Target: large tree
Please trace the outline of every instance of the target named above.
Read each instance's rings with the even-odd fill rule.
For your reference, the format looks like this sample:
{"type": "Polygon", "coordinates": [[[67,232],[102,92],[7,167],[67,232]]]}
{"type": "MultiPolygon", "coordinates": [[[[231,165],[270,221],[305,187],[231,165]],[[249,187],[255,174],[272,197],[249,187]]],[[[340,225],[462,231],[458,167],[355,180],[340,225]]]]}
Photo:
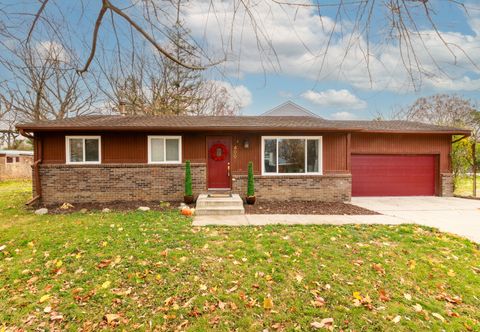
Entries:
{"type": "MultiPolygon", "coordinates": [[[[143,114],[154,115],[166,114],[175,115],[234,115],[239,113],[241,108],[226,86],[217,81],[207,79],[204,71],[192,71],[167,58],[159,57],[151,52],[145,43],[140,43],[130,53],[123,57],[109,58],[99,63],[103,75],[99,77],[99,87],[107,97],[112,109],[122,109],[125,114],[132,115],[139,115],[143,114]],[[109,84],[101,84],[105,82],[109,84]]],[[[185,62],[194,63],[198,62],[196,45],[192,45],[188,40],[188,30],[184,28],[182,22],[178,21],[168,31],[169,44],[165,47],[185,62]]]]}
{"type": "Polygon", "coordinates": [[[10,56],[8,61],[3,61],[3,65],[8,69],[9,80],[0,85],[0,97],[2,103],[9,113],[6,118],[21,121],[32,121],[46,119],[58,119],[87,114],[93,111],[94,91],[88,87],[83,78],[70,69],[74,66],[73,54],[69,52],[60,45],[55,43],[47,42],[33,45],[26,44],[22,45],[16,45],[9,50],[10,56]]]}
{"type": "Polygon", "coordinates": [[[459,137],[454,137],[454,143],[452,149],[452,171],[456,179],[469,171],[473,171],[473,195],[476,196],[476,177],[478,164],[477,151],[477,144],[480,139],[480,113],[476,104],[469,100],[457,95],[438,94],[433,96],[419,98],[410,106],[399,111],[395,116],[397,118],[444,126],[450,126],[463,128],[471,130],[471,136],[467,138],[459,137]]]}
{"type": "MultiPolygon", "coordinates": [[[[276,11],[290,12],[293,16],[291,30],[295,29],[295,14],[305,9],[311,12],[308,18],[315,17],[325,36],[322,49],[312,55],[320,59],[319,71],[325,68],[329,53],[341,60],[338,67],[343,68],[350,53],[362,54],[361,59],[369,74],[372,74],[372,65],[382,57],[382,52],[378,53],[374,48],[396,48],[396,54],[408,75],[418,85],[423,78],[431,76],[434,68],[444,73],[449,63],[464,65],[468,63],[477,67],[472,50],[463,48],[461,40],[448,38],[446,33],[437,26],[437,18],[455,9],[468,15],[477,9],[471,4],[461,0],[432,1],[426,0],[400,0],[378,1],[374,0],[352,1],[330,0],[264,0],[199,1],[191,6],[207,6],[210,21],[217,21],[221,34],[211,33],[204,38],[211,42],[220,36],[224,54],[209,52],[208,47],[200,47],[196,55],[202,58],[202,62],[190,62],[166,46],[165,33],[181,12],[181,0],[148,0],[133,2],[117,0],[76,1],[42,0],[35,6],[22,11],[12,7],[2,7],[1,26],[10,28],[0,29],[0,34],[18,34],[19,30],[28,42],[36,39],[54,22],[60,20],[67,24],[68,28],[55,30],[58,38],[73,47],[79,21],[87,28],[78,33],[87,50],[82,63],[77,69],[80,74],[88,71],[99,51],[112,46],[110,41],[117,39],[119,52],[130,51],[125,45],[123,37],[144,40],[162,57],[190,70],[198,70],[216,65],[224,59],[238,41],[235,36],[246,34],[256,36],[254,45],[266,66],[278,61],[277,44],[272,34],[283,33],[268,30],[264,14],[276,11]],[[339,53],[333,46],[337,42],[343,46],[339,53]],[[88,41],[83,38],[88,33],[88,41]],[[435,40],[435,49],[431,48],[435,40]]],[[[313,53],[310,44],[298,35],[301,46],[309,53],[313,53]]]]}

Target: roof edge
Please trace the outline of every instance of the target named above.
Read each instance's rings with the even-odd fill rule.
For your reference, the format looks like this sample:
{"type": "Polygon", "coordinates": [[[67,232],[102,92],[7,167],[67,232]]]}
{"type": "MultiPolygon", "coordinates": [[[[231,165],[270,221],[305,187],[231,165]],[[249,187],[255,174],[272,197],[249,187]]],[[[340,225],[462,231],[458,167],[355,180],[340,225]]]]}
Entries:
{"type": "Polygon", "coordinates": [[[315,132],[345,132],[366,133],[389,134],[433,134],[456,135],[462,135],[471,136],[471,130],[456,129],[448,130],[380,130],[356,128],[352,127],[338,128],[329,128],[295,127],[297,128],[287,127],[224,127],[220,128],[216,127],[187,127],[183,128],[161,127],[108,127],[104,126],[92,127],[85,127],[80,126],[76,127],[29,127],[28,124],[21,124],[16,126],[17,130],[21,130],[29,132],[59,132],[63,131],[78,132],[78,131],[89,132],[105,131],[110,132],[135,131],[141,132],[158,131],[162,131],[177,132],[182,131],[187,132],[210,131],[218,132],[219,131],[273,131],[294,132],[298,131],[315,132]]]}

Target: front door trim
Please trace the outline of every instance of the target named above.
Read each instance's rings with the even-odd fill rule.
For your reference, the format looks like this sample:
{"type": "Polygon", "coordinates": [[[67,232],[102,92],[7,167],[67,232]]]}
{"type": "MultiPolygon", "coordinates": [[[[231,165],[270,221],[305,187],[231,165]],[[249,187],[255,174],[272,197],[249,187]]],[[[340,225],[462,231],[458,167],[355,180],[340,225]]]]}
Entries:
{"type": "Polygon", "coordinates": [[[232,136],[220,136],[210,135],[206,137],[206,148],[207,170],[206,174],[207,180],[206,182],[207,190],[216,191],[214,190],[221,191],[230,191],[232,187],[232,182],[231,169],[225,169],[225,174],[228,174],[228,178],[225,184],[227,184],[227,187],[211,187],[210,182],[210,176],[211,168],[213,164],[211,163],[216,163],[210,157],[210,142],[215,141],[222,141],[220,140],[226,141],[226,145],[227,147],[228,153],[225,159],[227,167],[231,167],[231,160],[232,140],[232,136]]]}

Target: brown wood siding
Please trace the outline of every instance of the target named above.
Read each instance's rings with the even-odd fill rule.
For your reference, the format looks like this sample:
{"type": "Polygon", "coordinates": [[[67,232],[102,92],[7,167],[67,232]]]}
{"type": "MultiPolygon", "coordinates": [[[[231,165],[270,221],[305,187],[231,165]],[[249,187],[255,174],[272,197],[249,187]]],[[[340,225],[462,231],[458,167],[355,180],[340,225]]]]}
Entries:
{"type": "MultiPolygon", "coordinates": [[[[450,159],[451,145],[451,135],[376,134],[352,133],[350,139],[347,133],[312,133],[311,135],[323,136],[323,167],[324,175],[350,173],[349,159],[349,150],[353,154],[434,154],[438,155],[439,173],[451,173],[450,159]]],[[[166,133],[90,133],[87,135],[102,135],[102,163],[108,164],[121,163],[146,163],[148,154],[147,147],[147,135],[161,135],[166,133]]],[[[254,174],[261,174],[261,135],[255,133],[245,134],[226,132],[225,135],[232,136],[232,163],[231,168],[233,176],[246,174],[249,160],[254,162],[254,174]],[[244,140],[249,140],[249,149],[244,149],[244,140]]],[[[42,149],[36,148],[36,158],[38,158],[38,150],[42,150],[42,161],[46,164],[65,164],[65,136],[70,133],[41,133],[42,149]]],[[[167,135],[182,135],[182,142],[183,160],[189,160],[193,163],[206,163],[206,138],[209,133],[195,134],[170,133],[167,135]]],[[[263,135],[267,136],[288,136],[283,133],[270,132],[263,135]]],[[[292,133],[291,136],[301,136],[305,133],[292,133]]]]}
{"type": "Polygon", "coordinates": [[[342,173],[348,173],[347,162],[347,134],[324,134],[323,137],[323,169],[325,174],[342,173]]]}
{"type": "MultiPolygon", "coordinates": [[[[93,133],[85,134],[78,133],[74,135],[102,135],[102,163],[146,163],[148,158],[147,143],[147,135],[161,135],[165,133],[93,133]]],[[[261,134],[246,134],[228,133],[224,135],[231,135],[233,144],[231,171],[236,175],[247,174],[248,161],[254,162],[254,174],[261,174],[261,134]],[[244,148],[245,139],[249,141],[249,149],[244,148]]],[[[323,167],[326,174],[347,173],[347,134],[313,133],[312,136],[323,136],[323,167]]],[[[182,135],[182,148],[183,160],[189,160],[193,163],[206,163],[206,138],[209,134],[190,134],[170,133],[166,135],[182,135]]],[[[56,133],[42,133],[44,140],[43,162],[47,164],[65,164],[65,137],[68,133],[64,134],[56,133]]],[[[284,133],[269,132],[264,136],[289,136],[284,133]]],[[[292,136],[306,135],[304,133],[292,133],[292,136]]]]}
{"type": "Polygon", "coordinates": [[[206,163],[206,135],[201,135],[189,134],[187,135],[182,135],[182,147],[183,161],[189,160],[193,163],[206,163]]]}
{"type": "Polygon", "coordinates": [[[260,160],[261,148],[261,139],[259,135],[233,135],[232,159],[232,172],[237,175],[243,175],[247,174],[248,170],[248,164],[251,160],[253,162],[254,174],[261,174],[261,164],[260,160]],[[244,147],[244,143],[247,139],[249,143],[249,147],[247,149],[244,147]]]}
{"type": "Polygon", "coordinates": [[[451,141],[451,135],[424,135],[402,134],[367,134],[353,133],[351,139],[351,153],[354,154],[438,154],[440,158],[440,172],[445,173],[450,172],[451,167],[450,163],[451,141]]]}
{"type": "Polygon", "coordinates": [[[127,135],[118,133],[101,134],[102,150],[102,163],[148,163],[148,144],[147,135],[138,133],[132,133],[127,135]]]}
{"type": "Polygon", "coordinates": [[[46,164],[61,164],[65,163],[65,157],[66,153],[65,148],[65,134],[57,133],[46,133],[41,135],[42,141],[43,147],[42,145],[43,160],[42,162],[46,164]]]}

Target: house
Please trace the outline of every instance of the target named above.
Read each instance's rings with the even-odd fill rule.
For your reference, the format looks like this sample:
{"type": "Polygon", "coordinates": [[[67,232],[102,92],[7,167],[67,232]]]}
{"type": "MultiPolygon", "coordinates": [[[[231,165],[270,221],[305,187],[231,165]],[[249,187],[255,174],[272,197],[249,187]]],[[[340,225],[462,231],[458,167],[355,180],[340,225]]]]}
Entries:
{"type": "Polygon", "coordinates": [[[32,170],[31,166],[33,163],[33,151],[9,150],[0,150],[0,181],[11,179],[31,179],[32,174],[32,170]]]}
{"type": "Polygon", "coordinates": [[[316,117],[320,118],[318,115],[293,102],[292,101],[288,101],[262,114],[262,116],[303,116],[316,117]]]}
{"type": "Polygon", "coordinates": [[[348,201],[352,196],[452,195],[451,150],[452,135],[470,135],[469,131],[405,121],[333,121],[314,116],[169,116],[116,116],[100,115],[20,124],[16,127],[21,133],[34,139],[35,154],[34,171],[34,195],[46,204],[66,202],[89,202],[179,200],[183,198],[184,161],[191,160],[192,166],[193,190],[196,195],[211,190],[227,190],[244,195],[246,190],[248,161],[253,161],[257,199],[269,200],[301,200],[348,201]]]}

